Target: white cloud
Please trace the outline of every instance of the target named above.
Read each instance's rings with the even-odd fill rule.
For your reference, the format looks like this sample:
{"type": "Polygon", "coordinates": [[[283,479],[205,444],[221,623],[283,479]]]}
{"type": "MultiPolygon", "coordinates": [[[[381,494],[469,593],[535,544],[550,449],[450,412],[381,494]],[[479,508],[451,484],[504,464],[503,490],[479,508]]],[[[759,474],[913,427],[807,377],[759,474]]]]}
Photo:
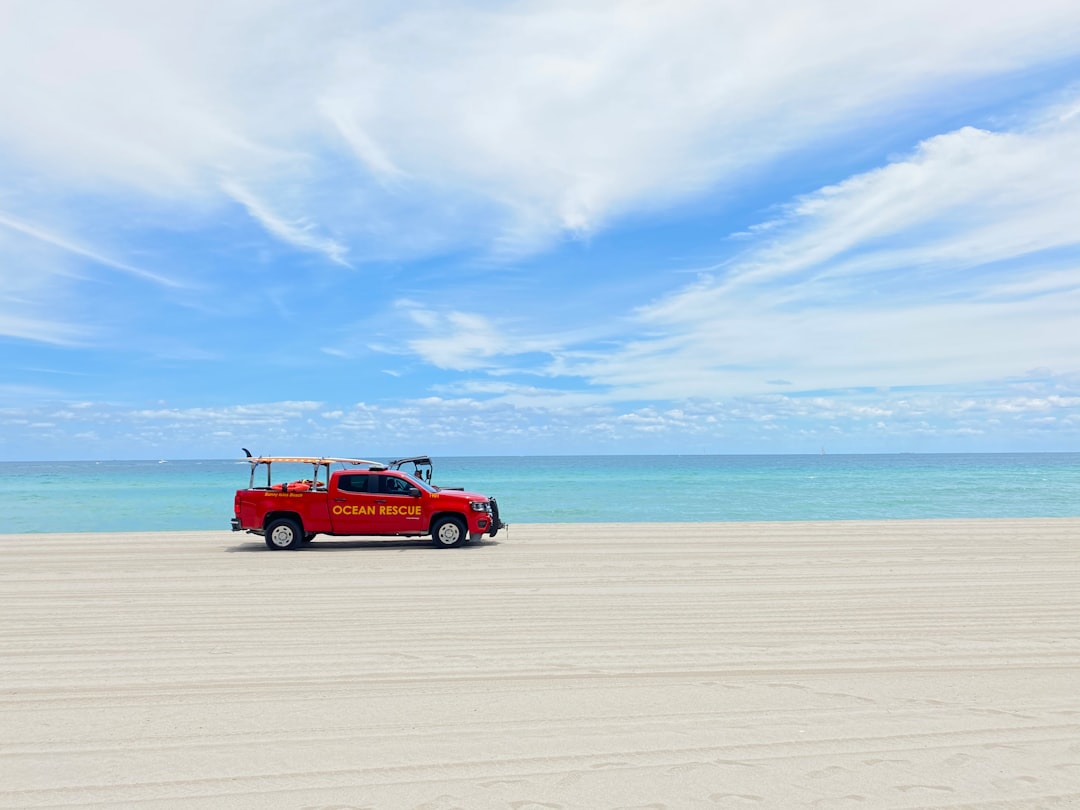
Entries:
{"type": "Polygon", "coordinates": [[[223,190],[231,197],[245,207],[250,215],[271,234],[296,247],[321,253],[334,263],[350,266],[344,258],[348,251],[347,247],[331,238],[318,235],[314,224],[303,220],[288,221],[269,209],[265,203],[237,182],[228,181],[222,184],[223,190]]]}
{"type": "Polygon", "coordinates": [[[452,189],[474,189],[505,207],[502,244],[528,250],[559,231],[590,232],[621,213],[693,193],[843,128],[856,128],[948,83],[997,72],[1075,49],[1080,41],[1080,14],[1069,3],[1042,3],[1020,19],[1006,3],[981,6],[979,26],[971,26],[969,3],[917,3],[894,7],[829,1],[815,4],[765,3],[750,9],[691,3],[647,4],[519,4],[511,14],[455,10],[398,16],[376,36],[352,39],[341,49],[332,95],[335,125],[363,136],[346,138],[378,176],[406,176],[416,191],[438,197],[452,189]]]}
{"type": "Polygon", "coordinates": [[[475,369],[486,365],[492,357],[509,353],[512,349],[503,333],[495,329],[492,323],[482,315],[452,311],[433,321],[429,312],[413,314],[416,322],[427,327],[431,336],[407,341],[409,348],[426,361],[440,368],[459,370],[475,369]]]}
{"type": "Polygon", "coordinates": [[[130,410],[130,417],[137,420],[161,423],[170,422],[178,424],[194,423],[205,423],[220,426],[232,426],[283,425],[315,413],[323,408],[323,403],[312,401],[285,401],[279,402],[239,405],[221,408],[204,407],[141,409],[130,410]]]}
{"type": "Polygon", "coordinates": [[[36,343],[67,347],[84,346],[99,338],[104,328],[86,316],[86,308],[76,289],[78,284],[93,280],[100,282],[118,274],[169,292],[186,290],[189,286],[164,275],[107,255],[105,251],[85,244],[78,238],[0,211],[0,335],[36,343]]]}
{"type": "Polygon", "coordinates": [[[391,404],[361,403],[329,409],[317,402],[270,402],[218,407],[133,409],[102,403],[0,408],[0,453],[18,459],[21,447],[35,447],[38,457],[68,458],[73,446],[92,457],[95,448],[109,448],[117,431],[123,433],[126,457],[221,458],[237,454],[241,445],[260,452],[337,453],[350,446],[366,457],[386,457],[410,450],[449,455],[528,453],[650,452],[816,452],[823,443],[832,452],[863,452],[932,446],[937,451],[973,449],[1005,450],[1021,441],[1031,449],[1056,450],[1080,440],[1080,388],[1064,379],[1028,383],[1040,393],[1011,393],[1005,388],[975,396],[947,391],[911,393],[841,392],[831,396],[797,397],[783,395],[687,400],[666,404],[589,404],[584,398],[544,396],[544,391],[522,401],[523,391],[507,389],[495,397],[429,397],[391,404]]]}
{"type": "MultiPolygon", "coordinates": [[[[484,393],[498,401],[582,397],[595,403],[757,395],[782,385],[791,392],[873,386],[936,386],[1016,376],[1039,366],[1061,375],[1080,371],[1080,332],[1075,325],[1080,306],[1080,236],[1075,223],[1080,204],[1080,119],[1066,107],[1043,111],[1009,131],[994,132],[964,128],[928,139],[905,158],[810,194],[785,207],[783,216],[749,236],[743,253],[695,283],[641,309],[629,325],[636,333],[598,351],[584,348],[596,335],[551,334],[543,323],[530,335],[521,322],[514,326],[456,312],[439,313],[410,302],[415,322],[425,333],[407,344],[422,359],[441,368],[509,373],[528,351],[539,351],[553,358],[528,366],[534,374],[579,378],[591,385],[585,395],[511,387],[496,392],[488,383],[457,384],[454,390],[484,393]]],[[[626,326],[609,317],[605,322],[613,341],[626,326]]]]}
{"type": "Polygon", "coordinates": [[[37,241],[59,249],[64,252],[86,259],[94,264],[117,270],[142,280],[150,281],[161,286],[179,288],[184,285],[172,279],[109,257],[97,251],[80,244],[68,237],[51,232],[39,226],[33,225],[0,212],[0,228],[6,228],[37,241]]]}
{"type": "Polygon", "coordinates": [[[423,330],[423,335],[406,339],[403,346],[379,345],[379,350],[393,353],[400,352],[406,347],[426,362],[440,368],[461,371],[489,368],[497,365],[494,359],[526,354],[532,352],[546,352],[563,344],[567,339],[565,335],[549,334],[524,337],[514,334],[512,327],[481,314],[454,310],[439,312],[425,307],[412,300],[398,300],[396,310],[404,313],[423,330]]]}
{"type": "Polygon", "coordinates": [[[1080,309],[1080,236],[1075,227],[1075,212],[1080,209],[1080,117],[1053,116],[1022,130],[996,133],[963,129],[928,140],[910,157],[812,194],[789,207],[784,218],[757,233],[744,254],[718,272],[640,311],[643,337],[602,358],[568,358],[559,370],[619,389],[624,397],[645,399],[761,392],[779,375],[797,390],[853,386],[930,385],[1004,377],[1040,365],[1062,373],[1080,371],[1080,331],[1075,328],[1080,309]]]}
{"type": "Polygon", "coordinates": [[[1037,0],[1018,15],[1012,3],[981,3],[973,26],[971,2],[917,2],[889,5],[837,0],[756,4],[530,2],[401,8],[379,4],[333,4],[315,14],[300,0],[201,0],[162,7],[129,0],[95,2],[15,0],[4,5],[9,24],[0,27],[0,72],[14,78],[0,87],[0,139],[11,156],[6,171],[23,170],[87,195],[137,194],[207,210],[233,196],[275,237],[341,262],[343,256],[403,255],[455,246],[493,245],[503,251],[535,250],[562,233],[591,233],[627,211],[647,209],[714,187],[798,148],[884,122],[946,88],[1074,53],[1080,45],[1080,9],[1072,2],[1037,0]]]}
{"type": "Polygon", "coordinates": [[[57,323],[54,317],[39,316],[35,317],[20,316],[8,310],[10,303],[8,296],[0,296],[0,336],[59,346],[77,346],[85,341],[89,330],[76,326],[57,323]]]}
{"type": "Polygon", "coordinates": [[[953,273],[975,266],[1078,243],[1070,210],[1080,202],[1080,124],[1075,117],[1058,117],[1026,131],[996,133],[966,128],[926,140],[911,157],[804,197],[791,207],[782,225],[802,227],[802,233],[788,232],[731,275],[730,283],[736,286],[813,271],[816,280],[901,269],[910,274],[931,270],[953,273]],[[820,270],[828,262],[828,273],[820,270]]]}

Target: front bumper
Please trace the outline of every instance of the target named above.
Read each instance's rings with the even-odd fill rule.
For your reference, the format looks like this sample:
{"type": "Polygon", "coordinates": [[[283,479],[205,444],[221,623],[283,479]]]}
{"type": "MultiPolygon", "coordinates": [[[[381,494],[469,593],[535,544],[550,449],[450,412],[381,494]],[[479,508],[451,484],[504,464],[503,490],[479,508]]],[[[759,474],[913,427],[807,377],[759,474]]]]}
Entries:
{"type": "Polygon", "coordinates": [[[502,522],[500,518],[499,510],[497,502],[494,497],[489,498],[491,513],[491,524],[488,533],[490,537],[495,537],[498,531],[508,525],[502,522]]]}

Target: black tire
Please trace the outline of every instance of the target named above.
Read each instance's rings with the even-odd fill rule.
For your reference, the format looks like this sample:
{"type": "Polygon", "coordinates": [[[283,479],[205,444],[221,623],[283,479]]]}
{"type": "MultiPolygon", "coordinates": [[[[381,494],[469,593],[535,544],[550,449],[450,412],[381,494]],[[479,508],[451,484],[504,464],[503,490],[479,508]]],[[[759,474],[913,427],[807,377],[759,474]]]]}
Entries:
{"type": "Polygon", "coordinates": [[[298,548],[303,541],[303,534],[298,524],[294,520],[286,518],[279,518],[271,522],[266,528],[264,539],[267,547],[273,550],[292,550],[298,548]]]}
{"type": "Polygon", "coordinates": [[[433,544],[440,548],[449,548],[461,545],[467,537],[467,528],[464,521],[460,518],[455,516],[443,516],[435,521],[431,533],[433,544]]]}

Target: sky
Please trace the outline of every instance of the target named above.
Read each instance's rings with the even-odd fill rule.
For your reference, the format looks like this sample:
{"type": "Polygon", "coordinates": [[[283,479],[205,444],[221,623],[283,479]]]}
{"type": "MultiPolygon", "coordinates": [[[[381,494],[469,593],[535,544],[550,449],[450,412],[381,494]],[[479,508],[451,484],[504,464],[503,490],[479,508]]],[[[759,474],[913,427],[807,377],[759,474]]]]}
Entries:
{"type": "Polygon", "coordinates": [[[437,2],[313,0],[95,0],[0,0],[0,460],[231,458],[240,454],[413,455],[988,452],[1080,451],[1080,5],[1075,0],[866,2],[862,0],[437,2]]]}

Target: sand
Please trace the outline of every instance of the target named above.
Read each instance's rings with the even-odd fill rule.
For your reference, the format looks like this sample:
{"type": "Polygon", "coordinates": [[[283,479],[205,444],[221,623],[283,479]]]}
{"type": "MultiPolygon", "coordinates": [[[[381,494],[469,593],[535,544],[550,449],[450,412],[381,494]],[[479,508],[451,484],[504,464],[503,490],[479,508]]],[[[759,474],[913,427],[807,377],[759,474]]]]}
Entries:
{"type": "Polygon", "coordinates": [[[256,536],[226,532],[0,536],[0,807],[556,809],[561,808],[1080,808],[1080,519],[753,524],[523,525],[480,545],[442,551],[414,541],[320,541],[297,552],[270,552],[256,536]]]}

